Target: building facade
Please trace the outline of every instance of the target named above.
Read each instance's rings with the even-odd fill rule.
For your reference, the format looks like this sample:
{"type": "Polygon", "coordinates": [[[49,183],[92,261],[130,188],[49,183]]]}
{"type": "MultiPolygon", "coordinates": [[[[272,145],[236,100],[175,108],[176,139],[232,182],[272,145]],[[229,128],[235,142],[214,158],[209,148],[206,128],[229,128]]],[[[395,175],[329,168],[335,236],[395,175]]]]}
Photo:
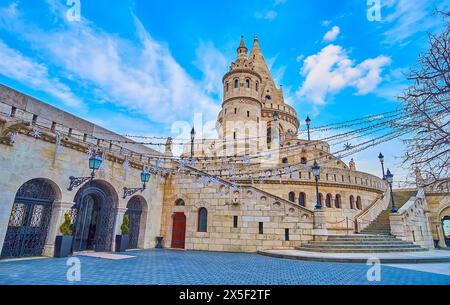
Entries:
{"type": "MultiPolygon", "coordinates": [[[[284,102],[283,89],[277,87],[265,62],[256,36],[249,54],[243,38],[237,50],[237,57],[223,78],[223,104],[217,120],[218,139],[199,139],[186,145],[182,157],[172,156],[171,141],[167,141],[165,154],[159,152],[2,85],[0,91],[0,245],[2,258],[45,255],[52,256],[56,237],[66,214],[70,215],[73,226],[73,251],[111,251],[115,249],[115,235],[119,236],[124,214],[130,218],[130,248],[155,248],[156,237],[163,237],[163,247],[199,250],[253,252],[264,249],[290,249],[316,239],[326,239],[327,235],[359,232],[376,219],[380,213],[388,208],[390,200],[387,184],[383,179],[358,170],[354,160],[347,164],[332,154],[328,143],[299,134],[300,124],[295,110],[284,102]],[[128,195],[124,188],[139,188],[142,183],[140,176],[144,170],[150,170],[151,177],[144,190],[128,195]],[[103,162],[92,178],[88,162],[95,155],[103,162]],[[318,180],[319,196],[316,195],[316,181],[312,171],[314,160],[321,166],[318,180]],[[70,189],[70,181],[85,182],[70,189]]],[[[448,193],[434,193],[425,209],[431,208],[433,212],[418,223],[405,218],[394,219],[396,232],[421,230],[424,246],[430,246],[430,237],[446,244],[442,223],[449,215],[448,193]]]]}

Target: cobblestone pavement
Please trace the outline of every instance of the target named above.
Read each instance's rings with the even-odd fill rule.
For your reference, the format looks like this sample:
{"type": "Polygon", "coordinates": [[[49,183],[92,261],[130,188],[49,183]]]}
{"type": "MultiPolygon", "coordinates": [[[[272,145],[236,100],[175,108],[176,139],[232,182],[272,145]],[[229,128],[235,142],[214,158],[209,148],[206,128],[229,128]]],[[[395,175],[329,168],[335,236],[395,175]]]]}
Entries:
{"type": "Polygon", "coordinates": [[[399,284],[403,285],[428,284],[450,284],[450,276],[446,275],[398,268],[382,265],[381,270],[381,282],[368,282],[367,277],[367,272],[371,266],[360,264],[312,262],[273,258],[255,254],[185,251],[161,250],[150,250],[126,252],[134,258],[120,260],[111,260],[82,256],[78,256],[81,262],[81,282],[68,282],[66,275],[69,268],[66,264],[67,259],[46,259],[0,262],[0,284],[53,284],[57,285],[76,284],[86,285],[93,284],[123,284],[127,285],[156,284],[188,284],[192,285],[205,284],[218,284],[238,285],[245,284],[316,285],[320,284],[343,285],[399,284]]]}

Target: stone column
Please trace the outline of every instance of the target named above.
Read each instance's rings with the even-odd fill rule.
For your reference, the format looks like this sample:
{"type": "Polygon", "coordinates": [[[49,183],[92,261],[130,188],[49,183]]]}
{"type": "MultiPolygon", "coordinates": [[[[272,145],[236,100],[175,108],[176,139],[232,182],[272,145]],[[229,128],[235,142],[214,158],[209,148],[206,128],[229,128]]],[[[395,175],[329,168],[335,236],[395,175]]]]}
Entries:
{"type": "Polygon", "coordinates": [[[53,202],[52,213],[49,225],[43,254],[44,256],[53,257],[54,253],[54,247],[56,236],[60,234],[59,228],[61,224],[62,224],[64,220],[64,216],[66,212],[70,212],[71,209],[74,204],[73,202],[53,202]]]}
{"type": "Polygon", "coordinates": [[[328,232],[326,226],[326,220],[325,211],[322,209],[315,209],[314,212],[313,234],[313,236],[314,241],[326,241],[328,237],[328,232]]]}
{"type": "Polygon", "coordinates": [[[117,208],[116,211],[116,216],[114,232],[113,236],[112,247],[111,251],[115,251],[115,241],[116,235],[122,235],[121,230],[120,228],[123,222],[123,217],[127,210],[126,208],[117,208]]]}
{"type": "Polygon", "coordinates": [[[14,201],[15,195],[15,191],[13,192],[3,191],[1,196],[0,197],[0,254],[2,249],[4,241],[8,227],[10,217],[12,208],[14,201]]]}

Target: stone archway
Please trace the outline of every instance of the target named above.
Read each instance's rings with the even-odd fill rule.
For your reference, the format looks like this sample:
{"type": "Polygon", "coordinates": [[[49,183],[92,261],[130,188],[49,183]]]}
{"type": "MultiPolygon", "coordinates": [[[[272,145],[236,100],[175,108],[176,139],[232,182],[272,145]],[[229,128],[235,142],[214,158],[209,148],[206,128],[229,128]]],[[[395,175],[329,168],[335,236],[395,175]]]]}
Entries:
{"type": "Polygon", "coordinates": [[[144,248],[144,239],[146,227],[146,221],[145,220],[147,217],[146,213],[148,209],[146,200],[140,195],[136,195],[129,200],[127,204],[127,209],[126,213],[129,217],[129,248],[131,249],[144,248]]]}
{"type": "Polygon", "coordinates": [[[115,221],[118,202],[118,196],[113,186],[107,182],[102,180],[94,180],[84,185],[76,194],[74,200],[75,204],[73,210],[75,215],[74,220],[74,232],[73,251],[79,251],[90,250],[99,251],[111,251],[113,242],[114,235],[115,221]]]}
{"type": "Polygon", "coordinates": [[[442,209],[440,213],[439,214],[439,219],[441,226],[443,238],[444,239],[441,244],[445,244],[446,246],[450,248],[450,206],[446,207],[447,208],[442,209]]]}
{"type": "Polygon", "coordinates": [[[60,191],[56,184],[50,180],[42,178],[38,178],[30,180],[22,185],[18,190],[15,197],[10,216],[7,231],[1,253],[2,258],[42,256],[50,224],[53,206],[54,201],[59,199],[61,195],[60,191]]]}

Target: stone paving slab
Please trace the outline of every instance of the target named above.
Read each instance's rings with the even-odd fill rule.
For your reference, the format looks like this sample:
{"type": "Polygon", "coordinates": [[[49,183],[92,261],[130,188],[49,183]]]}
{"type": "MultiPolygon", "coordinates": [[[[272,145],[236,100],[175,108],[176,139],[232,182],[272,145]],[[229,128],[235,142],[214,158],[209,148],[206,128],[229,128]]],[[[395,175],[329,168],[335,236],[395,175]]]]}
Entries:
{"type": "Polygon", "coordinates": [[[7,262],[0,264],[0,284],[11,285],[393,285],[450,285],[450,276],[421,271],[396,268],[389,266],[381,266],[381,279],[377,282],[370,282],[366,277],[371,266],[360,264],[315,262],[274,258],[256,254],[194,251],[174,251],[162,249],[133,251],[134,259],[112,260],[83,256],[77,256],[81,264],[81,282],[71,282],[66,279],[70,266],[67,266],[67,259],[61,258],[7,262]]]}
{"type": "Polygon", "coordinates": [[[422,271],[429,272],[437,274],[441,274],[450,276],[450,263],[421,263],[417,264],[392,264],[386,265],[393,267],[406,269],[411,270],[422,271]]]}
{"type": "Polygon", "coordinates": [[[440,250],[435,250],[415,252],[376,253],[330,253],[295,250],[265,250],[263,251],[258,251],[258,254],[272,257],[301,260],[310,261],[330,262],[351,263],[366,263],[368,259],[373,258],[379,259],[381,263],[394,263],[398,264],[400,263],[404,264],[413,263],[433,263],[450,262],[450,251],[440,250]]]}

